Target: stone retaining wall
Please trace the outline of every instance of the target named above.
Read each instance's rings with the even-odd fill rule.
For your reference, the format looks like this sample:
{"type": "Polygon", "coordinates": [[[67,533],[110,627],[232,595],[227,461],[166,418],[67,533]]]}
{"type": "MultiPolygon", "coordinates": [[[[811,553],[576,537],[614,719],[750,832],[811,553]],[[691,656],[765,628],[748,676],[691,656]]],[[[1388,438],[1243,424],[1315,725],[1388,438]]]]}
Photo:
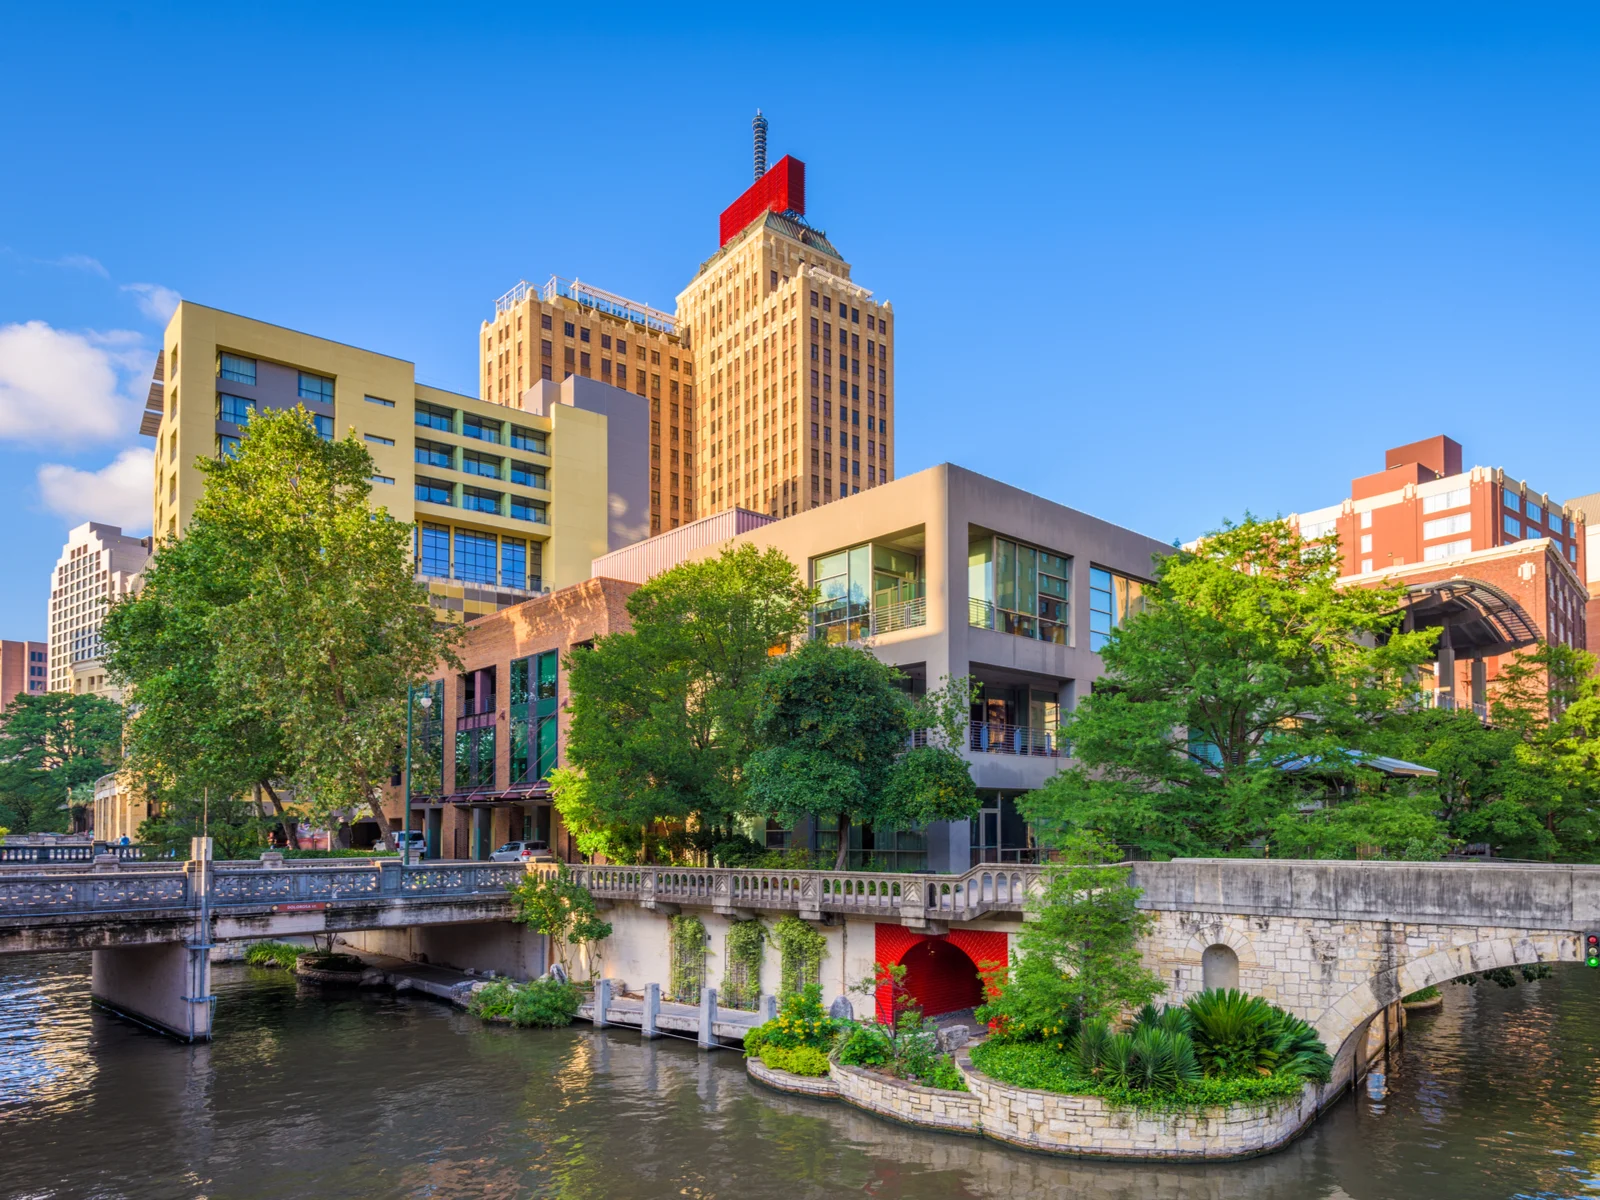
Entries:
{"type": "Polygon", "coordinates": [[[777,1090],[822,1099],[835,1099],[839,1093],[838,1086],[832,1078],[803,1076],[768,1067],[756,1057],[750,1057],[745,1060],[748,1074],[764,1084],[777,1090]]]}
{"type": "Polygon", "coordinates": [[[963,1093],[906,1083],[868,1070],[831,1063],[829,1080],[809,1078],[770,1069],[755,1058],[745,1060],[750,1076],[778,1090],[823,1099],[838,1098],[854,1106],[900,1122],[946,1132],[980,1135],[1031,1150],[1074,1157],[1138,1160],[1221,1160],[1257,1156],[1283,1147],[1307,1127],[1335,1090],[1308,1084],[1296,1099],[1273,1105],[1235,1105],[1161,1115],[1108,1106],[1102,1099],[1013,1087],[978,1072],[965,1051],[958,1051],[954,1060],[971,1091],[963,1093]]]}
{"type": "Polygon", "coordinates": [[[956,1062],[979,1104],[985,1136],[1032,1149],[1078,1156],[1135,1159],[1222,1159],[1246,1157],[1267,1153],[1288,1143],[1317,1116],[1324,1088],[1308,1084],[1295,1099],[1275,1106],[1238,1104],[1199,1111],[1162,1114],[1110,1107],[1101,1098],[1019,1088],[999,1082],[977,1071],[966,1053],[957,1053],[956,1062]]]}
{"type": "Polygon", "coordinates": [[[830,1064],[830,1075],[837,1087],[840,1098],[860,1108],[907,1123],[954,1132],[973,1134],[980,1133],[983,1124],[979,1100],[974,1094],[927,1087],[909,1083],[857,1067],[841,1065],[836,1062],[830,1064]]]}

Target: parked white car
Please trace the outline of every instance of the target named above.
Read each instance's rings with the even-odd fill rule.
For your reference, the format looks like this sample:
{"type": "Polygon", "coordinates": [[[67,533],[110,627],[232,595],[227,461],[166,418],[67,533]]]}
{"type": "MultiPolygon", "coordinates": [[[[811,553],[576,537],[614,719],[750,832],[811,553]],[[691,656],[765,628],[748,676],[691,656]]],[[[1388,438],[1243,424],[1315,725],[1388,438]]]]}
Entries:
{"type": "Polygon", "coordinates": [[[541,843],[522,841],[509,841],[491,854],[490,859],[496,862],[524,862],[536,859],[546,859],[550,857],[548,849],[541,843]]]}
{"type": "MultiPolygon", "coordinates": [[[[426,850],[426,841],[425,832],[414,829],[410,831],[409,849],[419,855],[424,854],[426,850]]],[[[391,835],[397,850],[406,848],[406,831],[396,830],[391,835]]]]}

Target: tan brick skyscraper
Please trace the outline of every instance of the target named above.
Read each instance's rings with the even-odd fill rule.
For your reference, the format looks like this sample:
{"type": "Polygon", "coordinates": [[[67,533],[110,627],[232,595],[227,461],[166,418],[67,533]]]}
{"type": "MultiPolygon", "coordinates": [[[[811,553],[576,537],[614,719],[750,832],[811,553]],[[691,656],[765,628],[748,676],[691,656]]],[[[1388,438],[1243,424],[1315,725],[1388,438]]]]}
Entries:
{"type": "Polygon", "coordinates": [[[694,414],[694,500],[699,516],[737,506],[785,517],[893,479],[893,310],[851,280],[851,268],[823,233],[804,222],[804,164],[786,157],[767,172],[764,153],[765,122],[757,115],[757,182],[722,215],[722,244],[677,299],[677,328],[698,384],[694,414]]]}

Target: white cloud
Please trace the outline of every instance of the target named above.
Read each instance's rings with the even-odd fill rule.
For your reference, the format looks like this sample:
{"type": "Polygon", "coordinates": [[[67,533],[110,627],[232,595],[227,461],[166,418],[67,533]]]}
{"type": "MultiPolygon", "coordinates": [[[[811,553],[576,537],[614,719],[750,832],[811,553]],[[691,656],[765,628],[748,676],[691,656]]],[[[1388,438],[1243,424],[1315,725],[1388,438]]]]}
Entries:
{"type": "Polygon", "coordinates": [[[139,334],[122,331],[82,334],[58,330],[41,321],[0,326],[0,439],[72,445],[129,435],[136,428],[140,403],[119,391],[117,369],[148,373],[154,360],[149,352],[138,352],[139,334]]]}
{"type": "Polygon", "coordinates": [[[82,270],[98,275],[103,278],[110,278],[109,272],[100,261],[88,255],[72,254],[53,261],[50,265],[77,270],[82,270]]]}
{"type": "Polygon", "coordinates": [[[145,446],[125,449],[108,465],[97,471],[85,471],[59,464],[44,464],[38,469],[37,480],[40,493],[46,508],[76,524],[88,519],[120,525],[127,534],[148,532],[152,521],[153,451],[145,446]]]}
{"type": "Polygon", "coordinates": [[[165,324],[171,317],[181,299],[180,294],[174,290],[161,285],[149,283],[130,283],[122,286],[121,290],[135,294],[139,308],[147,317],[165,324]]]}

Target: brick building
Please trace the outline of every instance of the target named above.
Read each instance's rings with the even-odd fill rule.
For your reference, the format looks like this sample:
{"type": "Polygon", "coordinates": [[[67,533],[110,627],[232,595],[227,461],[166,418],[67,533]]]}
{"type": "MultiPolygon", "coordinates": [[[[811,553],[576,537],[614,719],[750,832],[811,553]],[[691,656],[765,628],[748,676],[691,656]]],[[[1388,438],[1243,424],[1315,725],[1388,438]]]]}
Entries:
{"type": "MultiPolygon", "coordinates": [[[[428,857],[486,859],[497,846],[515,839],[543,844],[567,861],[578,858],[552,808],[546,780],[550,771],[561,762],[568,720],[562,662],[573,647],[629,627],[625,602],[638,585],[604,578],[592,579],[470,621],[457,648],[461,671],[449,670],[431,684],[431,707],[414,709],[411,827],[425,832],[428,857]]],[[[386,816],[398,825],[403,816],[401,779],[396,777],[387,791],[386,816]]]]}
{"type": "Polygon", "coordinates": [[[23,640],[0,640],[0,713],[20,694],[42,695],[48,688],[48,643],[23,640]]]}
{"type": "Polygon", "coordinates": [[[1500,468],[1476,466],[1463,470],[1462,447],[1449,437],[1437,436],[1386,451],[1384,470],[1352,480],[1350,495],[1338,504],[1290,516],[1305,538],[1337,536],[1344,559],[1343,580],[1353,584],[1405,583],[1408,589],[1406,628],[1440,628],[1439,652],[1428,687],[1436,703],[1449,707],[1471,704],[1481,712],[1487,701],[1486,688],[1506,658],[1546,641],[1586,648],[1588,616],[1586,521],[1583,509],[1556,502],[1500,468]]]}

